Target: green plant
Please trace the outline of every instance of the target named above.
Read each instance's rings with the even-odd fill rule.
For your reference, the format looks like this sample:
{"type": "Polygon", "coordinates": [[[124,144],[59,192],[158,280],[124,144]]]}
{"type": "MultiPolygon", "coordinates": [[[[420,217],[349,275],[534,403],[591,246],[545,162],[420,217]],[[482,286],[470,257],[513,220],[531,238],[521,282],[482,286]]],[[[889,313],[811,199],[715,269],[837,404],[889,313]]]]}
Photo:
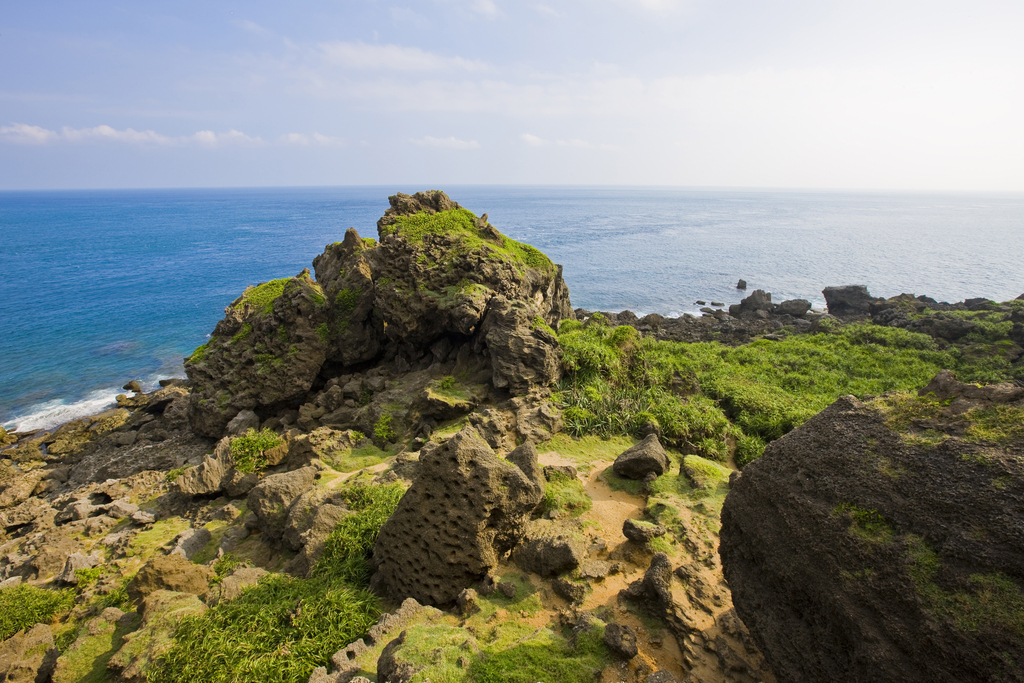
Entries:
{"type": "MultiPolygon", "coordinates": [[[[404,489],[401,485],[355,485],[340,491],[352,514],[345,516],[326,541],[324,553],[308,580],[272,573],[233,600],[219,603],[204,614],[184,619],[174,636],[174,642],[148,676],[151,683],[247,683],[254,680],[275,683],[305,683],[316,666],[329,665],[330,655],[368,630],[381,613],[378,599],[364,588],[367,576],[366,557],[381,527],[395,509],[404,489]]],[[[226,574],[235,560],[220,561],[214,572],[226,574]]]]}
{"type": "Polygon", "coordinates": [[[849,531],[863,540],[879,544],[886,544],[892,541],[894,534],[892,527],[888,524],[882,515],[873,509],[869,510],[863,509],[849,503],[842,503],[833,510],[834,515],[847,517],[850,521],[849,531]]]}
{"type": "Polygon", "coordinates": [[[240,300],[239,305],[243,306],[247,305],[261,311],[265,314],[269,314],[273,312],[273,302],[284,293],[285,286],[292,278],[282,278],[263,283],[253,287],[247,288],[240,300]]]}
{"type": "Polygon", "coordinates": [[[268,428],[257,431],[251,427],[244,435],[232,439],[230,446],[232,457],[238,470],[242,472],[253,473],[259,473],[267,467],[266,451],[283,443],[283,439],[272,430],[268,428]]]}
{"type": "Polygon", "coordinates": [[[396,438],[397,434],[392,425],[393,417],[389,411],[383,411],[380,416],[374,427],[374,438],[377,443],[383,445],[392,441],[396,438]]]}
{"type": "Polygon", "coordinates": [[[244,340],[251,334],[253,329],[251,324],[245,322],[239,332],[234,335],[230,343],[234,344],[244,340]]]}
{"type": "Polygon", "coordinates": [[[442,378],[438,383],[439,389],[444,390],[451,390],[455,385],[456,381],[454,377],[449,375],[442,378]]]}
{"type": "Polygon", "coordinates": [[[328,324],[325,322],[319,325],[316,329],[316,333],[323,344],[328,344],[330,340],[330,330],[328,324]]]}
{"type": "Polygon", "coordinates": [[[186,465],[181,467],[170,469],[165,475],[165,481],[169,483],[173,483],[179,476],[192,467],[192,465],[186,465]]]}
{"type": "Polygon", "coordinates": [[[5,640],[19,631],[30,627],[37,623],[46,623],[68,611],[73,606],[75,594],[73,589],[55,590],[42,589],[28,584],[21,584],[16,586],[0,589],[0,641],[5,640]]]}
{"type": "Polygon", "coordinates": [[[339,312],[346,313],[354,310],[358,302],[361,291],[361,287],[356,287],[351,289],[345,288],[341,289],[335,296],[335,306],[339,312]]]}

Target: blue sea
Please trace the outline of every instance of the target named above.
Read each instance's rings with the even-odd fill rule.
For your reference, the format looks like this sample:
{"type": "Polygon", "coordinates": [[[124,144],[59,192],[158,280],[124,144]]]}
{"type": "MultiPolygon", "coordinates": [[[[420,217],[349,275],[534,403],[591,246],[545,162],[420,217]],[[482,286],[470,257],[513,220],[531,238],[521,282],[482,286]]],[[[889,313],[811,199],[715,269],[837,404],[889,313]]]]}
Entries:
{"type": "MultiPolygon", "coordinates": [[[[398,187],[0,192],[0,300],[3,322],[0,337],[0,425],[23,430],[46,427],[103,409],[130,378],[151,388],[160,377],[183,376],[182,358],[203,343],[227,306],[247,285],[298,273],[329,243],[341,239],[346,228],[354,227],[364,236],[376,236],[375,222],[387,207],[387,195],[427,188],[398,187]]],[[[978,296],[1004,301],[1024,293],[1024,194],[906,194],[575,187],[469,186],[444,188],[450,196],[514,238],[537,246],[563,267],[574,306],[595,310],[654,312],[675,316],[697,310],[696,299],[736,303],[744,294],[734,288],[738,278],[773,293],[773,301],[803,297],[822,307],[821,289],[828,285],[867,284],[873,295],[891,296],[905,291],[951,301],[978,296]]]]}

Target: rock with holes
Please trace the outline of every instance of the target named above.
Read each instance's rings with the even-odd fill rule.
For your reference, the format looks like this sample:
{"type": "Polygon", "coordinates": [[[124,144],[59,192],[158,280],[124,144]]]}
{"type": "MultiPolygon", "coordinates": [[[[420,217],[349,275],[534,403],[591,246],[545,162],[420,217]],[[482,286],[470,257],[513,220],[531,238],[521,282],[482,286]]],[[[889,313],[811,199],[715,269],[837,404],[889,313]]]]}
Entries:
{"type": "Polygon", "coordinates": [[[507,551],[511,550],[525,533],[530,513],[542,499],[544,489],[514,464],[498,457],[472,427],[466,427],[440,447],[422,451],[417,478],[401,500],[394,514],[382,528],[374,547],[372,565],[375,571],[371,583],[375,590],[397,601],[411,596],[424,604],[441,605],[453,603],[463,589],[476,585],[507,551]]]}

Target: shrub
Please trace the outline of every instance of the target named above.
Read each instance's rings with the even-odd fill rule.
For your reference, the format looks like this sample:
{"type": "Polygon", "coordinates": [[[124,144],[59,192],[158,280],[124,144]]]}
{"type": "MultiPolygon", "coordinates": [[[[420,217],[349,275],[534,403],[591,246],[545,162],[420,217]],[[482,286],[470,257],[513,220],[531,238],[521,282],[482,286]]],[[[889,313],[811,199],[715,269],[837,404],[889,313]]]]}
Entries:
{"type": "Polygon", "coordinates": [[[374,427],[374,436],[375,440],[378,444],[383,445],[392,441],[396,438],[397,434],[392,425],[393,415],[389,412],[385,411],[380,416],[374,427]]]}
{"type": "Polygon", "coordinates": [[[250,428],[245,434],[232,440],[230,445],[232,457],[235,463],[235,467],[240,471],[249,473],[254,472],[258,474],[266,468],[267,462],[265,451],[275,447],[282,443],[282,438],[269,428],[265,428],[257,432],[255,429],[250,428]]]}
{"type": "Polygon", "coordinates": [[[70,589],[56,591],[43,589],[26,584],[0,589],[0,641],[5,640],[21,630],[29,628],[37,623],[48,623],[55,617],[69,610],[74,604],[74,590],[70,589]]]}

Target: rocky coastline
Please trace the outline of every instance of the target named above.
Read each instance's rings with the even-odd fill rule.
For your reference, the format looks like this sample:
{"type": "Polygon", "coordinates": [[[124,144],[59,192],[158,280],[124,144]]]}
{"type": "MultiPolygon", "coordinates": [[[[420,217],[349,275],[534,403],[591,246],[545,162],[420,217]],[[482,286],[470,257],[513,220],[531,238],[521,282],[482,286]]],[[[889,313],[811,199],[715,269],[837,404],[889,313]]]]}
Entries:
{"type": "Polygon", "coordinates": [[[801,299],[772,303],[771,294],[757,289],[738,304],[674,318],[573,309],[560,267],[437,191],[393,195],[372,239],[350,229],[298,275],[247,288],[227,309],[206,343],[185,359],[187,380],[166,380],[150,394],[131,382],[113,409],[45,431],[0,434],[0,613],[0,681],[130,681],[192,680],[338,682],[541,680],[711,683],[719,681],[1024,680],[1024,540],[1018,532],[1024,489],[1024,373],[1024,304],[975,299],[949,304],[922,296],[872,297],[865,286],[825,287],[826,312],[801,299]],[[697,343],[727,350],[834,338],[868,346],[883,363],[894,346],[917,345],[932,363],[960,363],[1001,381],[961,384],[947,367],[917,394],[832,395],[830,407],[776,438],[698,373],[672,366],[663,379],[648,361],[626,368],[627,356],[697,343]],[[611,396],[614,384],[642,381],[684,406],[721,405],[721,425],[699,437],[675,437],[664,417],[642,411],[623,429],[586,432],[578,416],[599,411],[567,398],[581,377],[611,396]],[[272,612],[271,599],[281,610],[266,632],[283,639],[268,650],[266,633],[248,642],[237,621],[272,612]],[[189,628],[200,630],[224,655],[208,655],[189,628]],[[742,463],[738,450],[758,439],[760,448],[742,463]]]}

